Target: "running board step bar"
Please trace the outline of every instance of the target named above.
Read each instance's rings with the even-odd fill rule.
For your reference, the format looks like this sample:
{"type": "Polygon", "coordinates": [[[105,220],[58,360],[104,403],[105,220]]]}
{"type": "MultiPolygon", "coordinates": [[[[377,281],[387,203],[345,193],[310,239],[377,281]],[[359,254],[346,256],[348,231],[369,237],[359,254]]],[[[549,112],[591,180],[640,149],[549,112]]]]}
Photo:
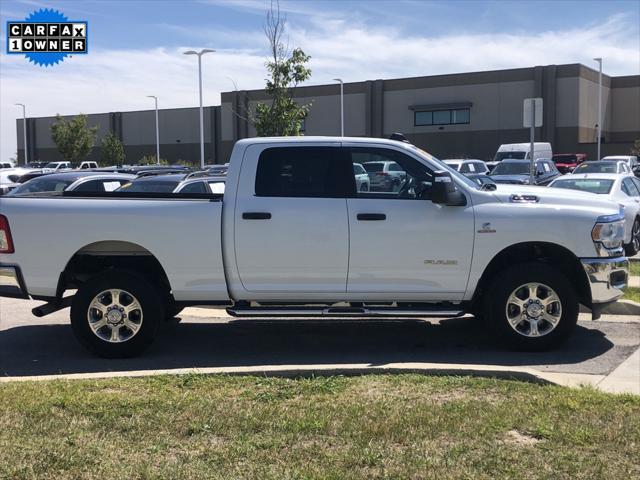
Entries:
{"type": "Polygon", "coordinates": [[[447,308],[428,308],[412,309],[393,307],[295,307],[289,308],[285,307],[232,307],[227,309],[228,314],[235,317],[355,317],[459,317],[465,314],[464,310],[447,308]]]}

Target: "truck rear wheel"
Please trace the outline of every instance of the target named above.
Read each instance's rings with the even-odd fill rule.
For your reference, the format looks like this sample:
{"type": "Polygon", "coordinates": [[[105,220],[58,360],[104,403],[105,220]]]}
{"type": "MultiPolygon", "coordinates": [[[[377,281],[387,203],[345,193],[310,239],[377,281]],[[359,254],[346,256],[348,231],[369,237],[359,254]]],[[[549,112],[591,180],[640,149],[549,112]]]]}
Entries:
{"type": "Polygon", "coordinates": [[[92,352],[102,357],[111,358],[123,358],[138,355],[151,344],[157,334],[159,325],[164,316],[163,303],[155,287],[142,277],[132,272],[121,270],[113,270],[106,273],[96,276],[80,286],[74,298],[71,308],[71,325],[75,335],[82,345],[92,352]]]}
{"type": "Polygon", "coordinates": [[[510,267],[496,276],[486,294],[484,317],[492,327],[498,341],[508,348],[526,351],[539,351],[551,349],[559,346],[569,337],[577,322],[579,307],[578,299],[570,281],[559,271],[545,264],[528,263],[510,267]]]}

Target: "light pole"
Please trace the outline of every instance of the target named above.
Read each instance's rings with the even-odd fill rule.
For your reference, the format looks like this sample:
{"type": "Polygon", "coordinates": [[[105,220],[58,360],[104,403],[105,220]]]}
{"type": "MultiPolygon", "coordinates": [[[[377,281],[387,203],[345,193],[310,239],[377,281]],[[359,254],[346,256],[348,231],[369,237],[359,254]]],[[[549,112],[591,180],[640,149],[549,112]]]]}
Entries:
{"type": "Polygon", "coordinates": [[[344,137],[344,85],[343,80],[339,78],[337,78],[333,80],[340,83],[340,102],[341,122],[341,136],[344,137]]]}
{"type": "Polygon", "coordinates": [[[596,160],[601,160],[601,143],[602,121],[602,58],[599,57],[592,59],[597,62],[599,66],[599,72],[598,95],[598,106],[597,113],[598,117],[597,130],[597,156],[596,160]]]}
{"type": "Polygon", "coordinates": [[[209,49],[203,49],[198,52],[193,50],[190,50],[183,53],[186,55],[198,55],[198,64],[199,86],[199,107],[200,129],[200,165],[201,169],[204,169],[204,139],[203,116],[202,89],[202,76],[201,59],[203,54],[215,52],[215,50],[209,49]]]}
{"type": "Polygon", "coordinates": [[[17,106],[21,106],[22,107],[23,115],[23,128],[24,150],[24,165],[26,166],[28,162],[27,142],[26,127],[26,108],[24,104],[20,103],[16,103],[15,105],[17,106]]]}
{"type": "Polygon", "coordinates": [[[158,100],[157,96],[151,95],[146,96],[149,98],[153,98],[155,101],[155,119],[156,141],[156,157],[157,163],[159,166],[160,162],[160,151],[159,134],[158,111],[158,100]]]}

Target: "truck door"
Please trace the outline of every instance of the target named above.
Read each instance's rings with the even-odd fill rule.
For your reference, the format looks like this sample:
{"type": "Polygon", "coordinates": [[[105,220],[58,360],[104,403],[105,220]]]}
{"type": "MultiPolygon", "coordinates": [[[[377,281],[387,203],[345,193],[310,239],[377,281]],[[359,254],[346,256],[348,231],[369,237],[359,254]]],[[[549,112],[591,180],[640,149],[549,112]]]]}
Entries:
{"type": "Polygon", "coordinates": [[[383,147],[348,146],[346,150],[354,164],[366,165],[370,161],[392,161],[400,165],[406,173],[406,179],[400,187],[376,189],[369,192],[356,192],[347,200],[350,232],[350,253],[347,291],[350,295],[359,293],[365,299],[394,300],[461,300],[465,291],[471,262],[474,237],[474,216],[470,198],[466,207],[454,207],[434,204],[427,196],[433,177],[432,170],[416,159],[401,151],[383,147]],[[425,189],[426,198],[419,196],[420,189],[425,189]]]}
{"type": "Polygon", "coordinates": [[[338,143],[296,144],[273,143],[248,146],[243,159],[235,208],[235,253],[238,272],[243,288],[250,292],[267,292],[262,296],[253,294],[252,298],[258,300],[263,298],[283,300],[291,293],[299,300],[301,291],[308,293],[305,299],[345,297],[348,262],[348,227],[346,193],[351,185],[345,186],[353,177],[353,167],[338,143]]]}

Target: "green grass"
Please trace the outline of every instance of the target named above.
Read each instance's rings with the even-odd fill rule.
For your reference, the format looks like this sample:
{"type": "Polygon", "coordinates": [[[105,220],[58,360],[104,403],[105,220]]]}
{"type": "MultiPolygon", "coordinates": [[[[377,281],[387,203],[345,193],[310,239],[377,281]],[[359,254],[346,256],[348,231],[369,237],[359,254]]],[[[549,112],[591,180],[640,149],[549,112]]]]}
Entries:
{"type": "Polygon", "coordinates": [[[640,276],[640,262],[636,261],[631,261],[630,264],[630,275],[633,276],[640,276]]]}
{"type": "Polygon", "coordinates": [[[640,288],[636,287],[628,287],[625,291],[625,292],[622,298],[634,301],[640,303],[640,288]]]}
{"type": "Polygon", "coordinates": [[[125,379],[0,383],[0,478],[15,479],[332,479],[460,479],[516,478],[521,479],[626,479],[640,476],[640,397],[606,394],[590,389],[571,389],[500,380],[409,375],[288,379],[188,375],[125,379]]]}

